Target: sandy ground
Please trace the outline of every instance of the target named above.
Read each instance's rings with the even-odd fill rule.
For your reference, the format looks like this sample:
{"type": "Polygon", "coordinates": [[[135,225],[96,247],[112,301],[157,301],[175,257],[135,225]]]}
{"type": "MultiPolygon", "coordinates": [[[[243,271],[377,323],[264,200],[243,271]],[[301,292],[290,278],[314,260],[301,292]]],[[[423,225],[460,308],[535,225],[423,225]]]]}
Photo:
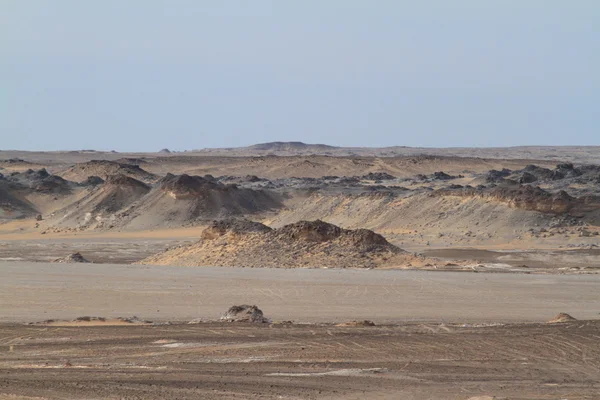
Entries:
{"type": "Polygon", "coordinates": [[[65,264],[2,262],[0,266],[0,400],[71,399],[402,399],[412,400],[457,399],[597,399],[600,392],[600,275],[539,275],[379,270],[196,268],[103,264],[65,264]],[[258,304],[275,324],[244,324],[207,322],[189,325],[185,321],[197,318],[215,321],[231,304],[258,304]],[[559,312],[567,312],[581,320],[558,324],[544,324],[559,312]],[[367,319],[377,322],[375,327],[339,327],[335,323],[367,319]],[[125,323],[115,317],[132,315],[153,320],[156,324],[125,323]],[[106,317],[107,321],[68,322],[83,315],[106,317]],[[49,319],[68,321],[29,325],[24,323],[49,319]]]}
{"type": "Polygon", "coordinates": [[[113,239],[161,239],[185,239],[199,236],[203,228],[201,227],[186,227],[174,228],[152,229],[133,231],[120,231],[116,230],[108,231],[63,232],[45,235],[31,229],[35,224],[34,219],[21,219],[0,223],[0,241],[22,241],[52,239],[113,239]]]}
{"type": "Polygon", "coordinates": [[[481,263],[496,263],[507,264],[517,268],[525,266],[531,271],[541,271],[546,272],[553,271],[567,273],[579,270],[591,273],[600,272],[600,249],[575,249],[571,250],[557,249],[510,249],[497,250],[470,248],[440,248],[420,251],[426,256],[443,260],[452,261],[458,259],[476,260],[481,263]]]}
{"type": "Polygon", "coordinates": [[[86,259],[95,263],[131,263],[162,251],[168,247],[193,241],[193,239],[177,238],[132,238],[125,240],[117,238],[107,238],[99,237],[91,238],[86,236],[78,238],[50,238],[15,241],[10,240],[6,241],[0,240],[0,261],[23,261],[50,262],[76,252],[84,254],[86,259]]]}
{"type": "Polygon", "coordinates": [[[577,321],[563,324],[530,324],[478,327],[443,324],[406,324],[398,326],[354,327],[279,325],[210,324],[154,326],[55,327],[12,325],[0,325],[0,399],[361,399],[402,399],[407,400],[452,399],[548,399],[597,399],[600,392],[600,321],[577,321]]]}
{"type": "MultiPolygon", "coordinates": [[[[0,225],[0,261],[37,261],[48,262],[75,252],[80,252],[89,260],[96,263],[112,263],[121,264],[135,262],[163,251],[167,248],[198,241],[204,226],[133,231],[90,231],[71,233],[67,232],[42,235],[39,231],[32,231],[28,229],[36,223],[31,220],[18,220],[0,225]]],[[[570,243],[598,243],[597,237],[587,238],[552,238],[519,240],[497,244],[486,242],[479,244],[463,244],[450,246],[432,241],[430,246],[423,245],[423,238],[416,234],[393,232],[383,230],[383,234],[391,243],[411,252],[417,252],[429,257],[439,258],[441,267],[448,262],[469,260],[476,264],[502,264],[506,267],[510,266],[518,270],[526,266],[529,272],[555,273],[580,272],[592,273],[600,271],[600,249],[575,249],[563,248],[570,243]]]]}
{"type": "Polygon", "coordinates": [[[136,316],[151,320],[188,320],[196,318],[216,319],[233,304],[257,304],[274,321],[335,322],[358,319],[369,319],[379,323],[412,321],[481,322],[516,322],[545,321],[562,311],[581,319],[595,319],[600,317],[600,275],[539,275],[380,270],[267,269],[219,268],[195,268],[124,265],[63,264],[2,262],[0,268],[0,321],[11,322],[17,321],[30,322],[48,319],[72,319],[81,316],[118,317],[136,316]]]}
{"type": "Polygon", "coordinates": [[[197,241],[202,229],[198,227],[194,227],[174,229],[159,229],[129,232],[113,231],[96,231],[42,235],[39,231],[24,231],[35,223],[28,220],[19,220],[0,225],[0,261],[41,261],[48,262],[75,252],[81,252],[89,261],[97,263],[129,263],[137,261],[176,245],[197,241]]]}
{"type": "MultiPolygon", "coordinates": [[[[129,231],[44,232],[45,217],[74,198],[32,197],[44,219],[38,228],[33,218],[0,224],[0,399],[247,399],[492,399],[600,399],[600,275],[587,274],[600,268],[597,236],[583,236],[575,227],[553,232],[546,217],[485,201],[415,197],[412,202],[397,198],[396,209],[383,199],[378,209],[371,195],[347,205],[347,198],[324,197],[320,203],[303,195],[286,200],[291,212],[261,216],[275,225],[320,217],[348,228],[372,228],[402,248],[441,258],[444,263],[462,258],[527,272],[550,272],[554,275],[380,270],[194,268],[127,265],[171,246],[198,239],[199,227],[129,231]],[[215,320],[233,304],[256,304],[278,324],[255,326],[209,322],[188,326],[189,319],[215,320]],[[50,264],[46,262],[77,251],[98,264],[50,264]],[[554,325],[544,324],[560,312],[568,312],[580,321],[554,325]],[[377,327],[336,327],[337,322],[372,319],[377,327]],[[81,316],[105,317],[85,323],[70,321],[81,316]],[[135,325],[116,318],[138,316],[135,325]],[[53,323],[29,325],[25,323],[56,319],[53,323]],[[157,321],[143,326],[143,320],[157,321]]],[[[541,148],[524,147],[507,149],[368,149],[212,150],[169,155],[81,152],[59,153],[0,152],[0,158],[22,157],[31,163],[6,163],[4,172],[48,167],[51,173],[62,173],[75,162],[126,157],[149,157],[143,168],[158,174],[186,172],[269,177],[352,175],[385,171],[399,177],[443,171],[458,175],[504,168],[519,169],[528,164],[550,167],[561,161],[598,163],[598,147],[541,148]],[[422,153],[490,158],[485,160],[415,157],[422,153]],[[273,153],[289,157],[249,157],[273,153]],[[309,156],[310,152],[344,157],[309,156]]],[[[453,183],[472,184],[470,175],[453,183]]],[[[587,229],[596,232],[598,223],[591,221],[587,229]]]]}

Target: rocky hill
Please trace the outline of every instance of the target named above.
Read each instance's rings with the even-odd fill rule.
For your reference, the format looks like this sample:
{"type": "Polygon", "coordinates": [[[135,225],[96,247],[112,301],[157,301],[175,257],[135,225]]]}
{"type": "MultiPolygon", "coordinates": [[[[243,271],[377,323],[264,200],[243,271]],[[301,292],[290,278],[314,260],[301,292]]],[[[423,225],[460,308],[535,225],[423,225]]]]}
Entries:
{"type": "Polygon", "coordinates": [[[144,229],[156,227],[175,227],[205,223],[214,219],[222,219],[235,216],[239,217],[275,211],[282,207],[279,195],[267,190],[257,189],[241,188],[236,185],[224,184],[209,176],[192,176],[184,174],[180,175],[168,174],[154,186],[150,192],[127,211],[127,226],[132,229],[144,229]]]}
{"type": "Polygon", "coordinates": [[[37,170],[30,169],[19,172],[12,172],[6,175],[0,174],[0,219],[4,220],[34,217],[40,214],[60,208],[62,204],[70,204],[80,189],[80,185],[66,180],[58,176],[51,174],[44,168],[37,170]]]}
{"type": "Polygon", "coordinates": [[[287,268],[302,267],[370,268],[381,267],[405,267],[409,265],[423,265],[427,260],[411,254],[391,244],[382,236],[367,229],[347,230],[319,220],[313,221],[302,221],[274,229],[255,222],[234,220],[214,222],[205,229],[199,242],[186,246],[177,247],[143,260],[139,263],[147,264],[197,266],[231,266],[287,268]]]}
{"type": "Polygon", "coordinates": [[[72,166],[59,173],[65,179],[77,182],[84,182],[90,176],[96,176],[105,179],[109,176],[114,175],[124,175],[146,183],[151,183],[156,181],[158,177],[151,173],[143,169],[138,164],[129,164],[105,160],[92,160],[88,162],[79,163],[72,166]]]}
{"type": "Polygon", "coordinates": [[[150,187],[144,183],[126,175],[119,174],[107,176],[105,181],[98,185],[90,185],[86,190],[85,194],[76,201],[54,212],[48,216],[47,224],[53,227],[77,229],[110,228],[121,225],[122,217],[118,214],[150,192],[150,187]]]}
{"type": "Polygon", "coordinates": [[[526,185],[519,185],[515,186],[510,186],[486,188],[460,187],[436,191],[434,195],[443,196],[475,197],[495,201],[506,204],[511,207],[526,210],[559,215],[571,212],[576,214],[588,212],[600,211],[600,196],[584,196],[580,198],[573,197],[563,190],[554,193],[544,190],[539,187],[526,185]]]}
{"type": "Polygon", "coordinates": [[[169,174],[152,186],[123,174],[107,176],[105,182],[87,186],[85,193],[72,203],[52,213],[44,224],[53,229],[101,229],[124,228],[129,230],[187,226],[234,216],[244,216],[278,209],[281,205],[278,195],[265,190],[254,190],[221,183],[209,176],[205,177],[169,174]]]}
{"type": "Polygon", "coordinates": [[[252,151],[259,152],[281,152],[304,153],[312,153],[316,154],[326,152],[330,150],[336,149],[336,147],[323,144],[308,144],[301,142],[295,142],[274,142],[262,143],[250,146],[247,148],[251,153],[252,151]]]}

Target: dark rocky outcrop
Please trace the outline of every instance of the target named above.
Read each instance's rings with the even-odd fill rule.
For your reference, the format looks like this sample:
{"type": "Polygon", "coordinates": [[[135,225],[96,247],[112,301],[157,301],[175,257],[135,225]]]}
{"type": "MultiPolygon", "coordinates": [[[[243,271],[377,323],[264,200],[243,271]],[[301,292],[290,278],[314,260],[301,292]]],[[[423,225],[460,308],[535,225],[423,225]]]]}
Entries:
{"type": "Polygon", "coordinates": [[[512,172],[511,170],[505,168],[501,170],[500,171],[492,169],[486,174],[486,181],[489,182],[495,182],[502,181],[505,177],[509,176],[512,172]]]}
{"type": "Polygon", "coordinates": [[[385,172],[371,172],[367,174],[362,176],[361,179],[365,180],[378,181],[392,180],[396,179],[396,177],[385,172]]]}
{"type": "Polygon", "coordinates": [[[89,261],[80,254],[82,253],[77,252],[73,253],[61,258],[56,259],[52,262],[59,263],[87,263],[91,262],[89,261]]]}
{"type": "MultiPolygon", "coordinates": [[[[560,214],[567,213],[579,205],[583,204],[579,199],[572,197],[563,190],[553,194],[538,187],[530,186],[495,186],[497,187],[483,189],[467,188],[454,190],[450,189],[441,189],[432,194],[438,196],[451,195],[465,197],[477,197],[505,203],[510,206],[516,208],[547,213],[560,214]]],[[[587,204],[591,204],[593,199],[589,199],[587,204]]]]}

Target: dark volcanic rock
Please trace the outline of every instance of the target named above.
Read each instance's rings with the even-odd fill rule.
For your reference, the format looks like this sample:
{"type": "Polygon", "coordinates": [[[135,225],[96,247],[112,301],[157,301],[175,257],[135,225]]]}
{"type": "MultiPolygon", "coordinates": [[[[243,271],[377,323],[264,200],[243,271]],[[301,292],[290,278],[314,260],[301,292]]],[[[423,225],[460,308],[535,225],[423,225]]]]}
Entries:
{"type": "Polygon", "coordinates": [[[446,173],[442,171],[439,171],[432,174],[431,179],[436,180],[450,180],[458,178],[457,176],[453,176],[446,173]]]}
{"type": "Polygon", "coordinates": [[[365,180],[377,181],[392,180],[396,179],[397,178],[385,172],[376,172],[374,173],[372,172],[362,176],[361,178],[365,180]]]}
{"type": "Polygon", "coordinates": [[[69,193],[75,184],[64,179],[56,175],[50,175],[46,169],[42,168],[43,169],[37,170],[28,169],[26,172],[15,172],[10,174],[10,181],[18,185],[29,188],[42,193],[53,193],[57,194],[64,193],[69,193]]]}
{"type": "Polygon", "coordinates": [[[486,176],[486,181],[489,182],[495,182],[503,180],[503,179],[511,174],[511,170],[505,168],[500,171],[494,169],[489,171],[486,176]]]}
{"type": "Polygon", "coordinates": [[[529,174],[533,176],[538,180],[543,180],[541,181],[552,179],[553,175],[554,175],[553,171],[547,168],[539,167],[535,165],[527,165],[525,168],[520,171],[521,173],[525,174],[525,173],[529,174]]]}
{"type": "Polygon", "coordinates": [[[65,193],[71,191],[71,183],[62,178],[58,176],[53,175],[45,178],[33,187],[36,191],[47,193],[65,193]]]}
{"type": "Polygon", "coordinates": [[[556,180],[568,178],[573,178],[581,175],[582,174],[580,170],[574,167],[574,165],[570,163],[564,163],[562,164],[558,164],[553,174],[553,179],[556,180]]]}
{"type": "Polygon", "coordinates": [[[536,176],[528,172],[523,172],[523,173],[519,179],[519,183],[522,184],[532,183],[537,181],[538,179],[536,176]]]}

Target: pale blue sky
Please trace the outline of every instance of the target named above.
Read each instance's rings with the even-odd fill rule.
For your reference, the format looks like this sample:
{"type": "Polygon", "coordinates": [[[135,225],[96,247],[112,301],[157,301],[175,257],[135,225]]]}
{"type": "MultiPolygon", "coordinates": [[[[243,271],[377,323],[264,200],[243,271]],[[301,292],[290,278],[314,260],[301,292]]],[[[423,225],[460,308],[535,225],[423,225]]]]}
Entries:
{"type": "Polygon", "coordinates": [[[292,140],[350,146],[502,146],[540,144],[547,145],[600,145],[600,0],[452,0],[426,1],[378,0],[228,1],[88,0],[0,0],[0,149],[67,149],[130,150],[189,149],[246,145],[260,142],[292,140]]]}

